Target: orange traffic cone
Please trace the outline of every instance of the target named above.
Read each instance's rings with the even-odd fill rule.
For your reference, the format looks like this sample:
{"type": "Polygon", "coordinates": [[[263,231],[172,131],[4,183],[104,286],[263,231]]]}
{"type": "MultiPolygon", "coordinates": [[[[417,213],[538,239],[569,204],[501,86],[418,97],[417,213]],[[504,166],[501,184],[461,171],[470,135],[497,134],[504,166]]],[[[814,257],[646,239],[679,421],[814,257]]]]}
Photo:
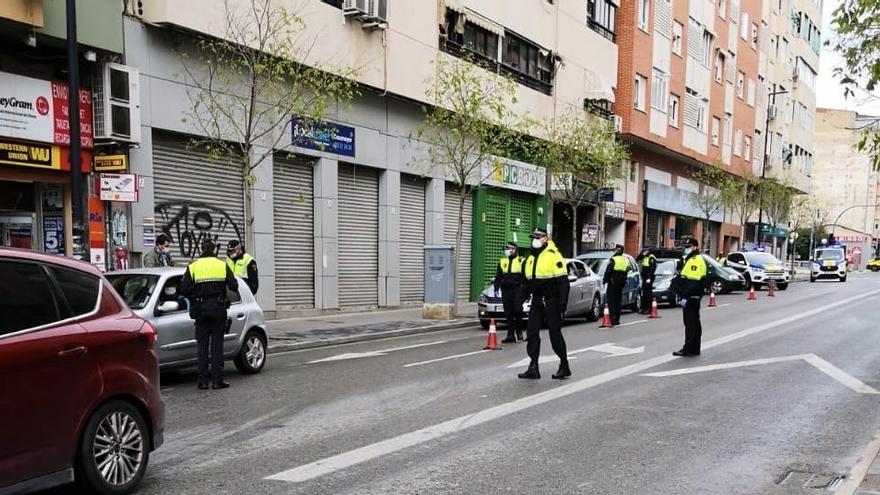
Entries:
{"type": "Polygon", "coordinates": [[[490,322],[489,331],[486,345],[483,350],[501,350],[502,348],[498,342],[496,330],[496,324],[494,319],[491,319],[490,322]]]}
{"type": "Polygon", "coordinates": [[[647,318],[660,318],[660,316],[658,312],[658,306],[656,298],[654,298],[652,302],[651,310],[650,314],[647,318]]]}
{"type": "Polygon", "coordinates": [[[756,294],[754,288],[754,286],[750,285],[749,293],[748,296],[747,300],[749,301],[756,300],[756,294]]]}
{"type": "Polygon", "coordinates": [[[710,292],[709,302],[708,307],[716,307],[717,305],[716,296],[714,292],[710,292]]]}
{"type": "Polygon", "coordinates": [[[608,304],[606,304],[603,311],[603,317],[602,322],[600,326],[600,328],[611,328],[612,326],[610,317],[610,313],[609,309],[608,304]]]}
{"type": "Polygon", "coordinates": [[[775,285],[774,281],[770,280],[768,284],[768,292],[767,296],[770,297],[775,297],[775,285]]]}

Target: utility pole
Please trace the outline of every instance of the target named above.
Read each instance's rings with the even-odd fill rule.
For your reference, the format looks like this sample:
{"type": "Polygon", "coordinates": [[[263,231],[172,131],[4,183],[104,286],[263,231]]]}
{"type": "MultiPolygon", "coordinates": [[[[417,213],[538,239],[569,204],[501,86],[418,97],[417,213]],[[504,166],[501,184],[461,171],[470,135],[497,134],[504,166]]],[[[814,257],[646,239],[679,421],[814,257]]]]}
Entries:
{"type": "Polygon", "coordinates": [[[85,216],[85,192],[82,172],[79,89],[79,62],[77,37],[76,0],[66,0],[67,54],[70,139],[69,150],[69,161],[71,172],[71,194],[72,212],[73,254],[75,258],[88,259],[86,248],[88,244],[85,216]]]}
{"type": "Polygon", "coordinates": [[[762,189],[766,171],[767,163],[769,155],[768,149],[769,133],[769,125],[771,118],[771,101],[775,101],[775,96],[789,93],[785,90],[768,92],[768,98],[766,114],[763,156],[761,171],[761,181],[759,185],[759,220],[756,229],[756,243],[760,245],[761,241],[760,233],[763,221],[763,194],[762,189]]]}

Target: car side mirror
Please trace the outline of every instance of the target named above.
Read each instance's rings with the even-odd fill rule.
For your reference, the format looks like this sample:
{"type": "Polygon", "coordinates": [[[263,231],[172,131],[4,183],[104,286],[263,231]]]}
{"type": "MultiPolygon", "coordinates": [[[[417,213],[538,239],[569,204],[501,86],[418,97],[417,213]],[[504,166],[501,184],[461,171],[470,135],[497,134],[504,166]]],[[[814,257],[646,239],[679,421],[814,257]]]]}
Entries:
{"type": "Polygon", "coordinates": [[[577,276],[573,274],[569,274],[568,277],[569,282],[573,282],[577,281],[578,277],[577,276]]]}
{"type": "Polygon", "coordinates": [[[165,301],[158,306],[157,311],[164,313],[174,312],[180,310],[180,304],[176,301],[165,301]]]}

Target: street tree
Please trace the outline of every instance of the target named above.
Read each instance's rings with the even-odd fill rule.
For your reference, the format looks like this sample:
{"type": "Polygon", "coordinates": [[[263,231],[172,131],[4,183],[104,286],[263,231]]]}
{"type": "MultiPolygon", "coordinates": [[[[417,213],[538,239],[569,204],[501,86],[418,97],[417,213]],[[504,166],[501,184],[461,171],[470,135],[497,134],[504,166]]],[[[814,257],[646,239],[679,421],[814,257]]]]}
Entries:
{"type": "Polygon", "coordinates": [[[241,178],[244,197],[245,244],[254,245],[252,193],[257,180],[254,170],[274,154],[292,134],[291,123],[295,117],[301,128],[310,129],[315,125],[320,126],[334,106],[347,104],[356,94],[355,69],[314,62],[313,54],[314,39],[309,39],[304,21],[299,12],[276,6],[274,0],[248,0],[243,6],[224,0],[225,27],[221,37],[198,37],[195,54],[185,54],[184,76],[191,107],[185,120],[191,123],[202,137],[192,139],[191,145],[206,150],[212,158],[228,163],[241,178]]]}
{"type": "Polygon", "coordinates": [[[468,57],[455,59],[442,57],[436,64],[434,77],[427,81],[426,95],[430,105],[423,106],[424,120],[412,136],[424,144],[430,168],[439,168],[443,176],[457,185],[457,213],[454,254],[456,302],[461,268],[461,250],[466,200],[493,174],[503,169],[498,157],[524,154],[527,144],[527,133],[532,124],[531,120],[515,112],[517,85],[512,79],[488,72],[468,57]]]}
{"type": "Polygon", "coordinates": [[[746,224],[752,216],[758,209],[760,204],[760,182],[753,175],[749,174],[744,176],[731,176],[725,188],[725,195],[727,203],[738,219],[741,226],[741,235],[740,239],[745,239],[746,230],[746,224]]]}
{"type": "Polygon", "coordinates": [[[702,214],[703,224],[701,245],[707,250],[709,249],[709,232],[707,228],[712,218],[718,211],[722,211],[734,202],[737,192],[731,175],[723,170],[717,163],[712,165],[703,165],[696,168],[693,173],[693,177],[701,184],[700,192],[692,197],[693,206],[699,209],[702,214]]]}
{"type": "Polygon", "coordinates": [[[599,209],[600,239],[604,230],[601,226],[604,212],[603,190],[614,189],[616,181],[625,178],[628,171],[626,164],[629,158],[628,146],[617,138],[613,125],[606,119],[587,115],[584,111],[573,110],[543,124],[543,139],[535,140],[531,152],[533,163],[543,166],[550,172],[552,199],[569,206],[572,223],[572,257],[579,252],[578,211],[581,206],[596,204],[599,209]]]}
{"type": "MultiPolygon", "coordinates": [[[[788,222],[792,209],[795,196],[795,191],[789,184],[773,179],[766,179],[761,183],[760,202],[770,227],[775,232],[778,226],[788,222]]],[[[777,243],[777,238],[774,234],[773,239],[773,247],[775,251],[777,243]]]]}

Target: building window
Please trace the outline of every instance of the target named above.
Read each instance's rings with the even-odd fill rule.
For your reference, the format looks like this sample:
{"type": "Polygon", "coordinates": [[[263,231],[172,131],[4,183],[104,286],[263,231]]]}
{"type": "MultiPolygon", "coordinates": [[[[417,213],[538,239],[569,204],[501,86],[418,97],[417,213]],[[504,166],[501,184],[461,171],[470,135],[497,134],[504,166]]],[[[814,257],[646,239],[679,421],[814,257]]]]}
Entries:
{"type": "Polygon", "coordinates": [[[726,16],[727,6],[726,0],[719,0],[718,11],[718,16],[724,20],[726,16]]]}
{"type": "Polygon", "coordinates": [[[493,60],[497,60],[498,54],[498,36],[492,32],[468,22],[465,24],[464,41],[463,46],[468,50],[483,57],[493,60]]]}
{"type": "Polygon", "coordinates": [[[506,32],[503,41],[501,70],[511,75],[520,83],[547,94],[552,94],[552,84],[553,64],[552,53],[525,39],[510,32],[506,32]]]}
{"type": "Polygon", "coordinates": [[[610,101],[602,99],[585,99],[585,110],[593,114],[605,118],[612,116],[612,109],[613,105],[610,101]]]}
{"type": "Polygon", "coordinates": [[[743,159],[747,161],[751,161],[751,145],[752,141],[750,136],[745,136],[744,138],[743,159]]]}
{"type": "Polygon", "coordinates": [[[720,143],[720,138],[719,133],[720,135],[721,120],[717,117],[713,117],[712,121],[711,134],[712,144],[717,147],[720,143]]]}
{"type": "Polygon", "coordinates": [[[743,134],[741,130],[737,129],[735,132],[734,146],[733,153],[736,156],[742,156],[742,140],[743,134]]]}
{"type": "Polygon", "coordinates": [[[741,15],[740,31],[740,35],[742,39],[748,41],[749,31],[749,12],[742,12],[741,15]]]}
{"type": "Polygon", "coordinates": [[[702,37],[702,47],[703,51],[702,64],[705,68],[709,68],[711,65],[712,52],[713,36],[708,30],[704,30],[702,37]]]}
{"type": "Polygon", "coordinates": [[[732,114],[726,112],[724,119],[723,143],[728,146],[732,144],[732,114]]]}
{"type": "Polygon", "coordinates": [[[744,92],[745,76],[742,71],[738,71],[737,74],[736,89],[736,93],[739,98],[742,99],[744,98],[744,92]]]}
{"type": "Polygon", "coordinates": [[[796,68],[795,70],[798,78],[798,82],[806,85],[811,91],[815,91],[817,74],[806,62],[803,58],[799,57],[796,60],[796,68]]]}
{"type": "Polygon", "coordinates": [[[324,3],[340,9],[342,9],[343,1],[344,0],[320,0],[324,3]]]}
{"type": "Polygon", "coordinates": [[[636,109],[643,111],[645,111],[645,95],[646,91],[647,81],[646,77],[637,74],[634,81],[634,94],[635,98],[634,103],[636,109]]]}
{"type": "Polygon", "coordinates": [[[647,32],[649,30],[650,8],[650,0],[637,0],[638,4],[637,21],[638,27],[642,30],[647,32]]]}
{"type": "Polygon", "coordinates": [[[682,47],[683,25],[676,21],[673,24],[672,51],[676,55],[682,56],[682,47]]]}
{"type": "Polygon", "coordinates": [[[751,23],[751,30],[750,34],[751,48],[756,50],[758,46],[759,36],[758,26],[754,23],[751,23]]]}
{"type": "Polygon", "coordinates": [[[756,86],[754,80],[750,78],[748,81],[747,98],[747,104],[753,107],[755,106],[756,90],[756,86]]]}
{"type": "Polygon", "coordinates": [[[719,50],[716,54],[715,66],[714,77],[716,83],[722,83],[723,81],[725,70],[725,56],[723,52],[719,50]]]}
{"type": "Polygon", "coordinates": [[[630,164],[629,175],[629,181],[633,183],[637,182],[637,178],[638,162],[633,161],[632,160],[630,164]]]}
{"type": "Polygon", "coordinates": [[[678,95],[671,94],[669,98],[669,113],[668,117],[669,121],[669,125],[673,127],[678,128],[679,126],[680,98],[678,95]]]}
{"type": "Polygon", "coordinates": [[[615,27],[616,23],[616,15],[617,11],[616,0],[588,0],[587,4],[588,12],[587,24],[590,28],[606,38],[614,42],[616,41],[615,27]]]}
{"type": "Polygon", "coordinates": [[[441,34],[440,45],[442,50],[457,56],[471,56],[475,62],[484,65],[493,70],[497,68],[499,41],[499,35],[467,20],[466,15],[447,8],[446,15],[446,23],[442,27],[446,32],[441,34]]]}
{"type": "Polygon", "coordinates": [[[668,75],[656,68],[653,69],[652,88],[652,100],[651,107],[664,113],[667,108],[667,97],[668,91],[667,87],[668,75]]]}
{"type": "Polygon", "coordinates": [[[702,98],[697,101],[697,130],[698,130],[706,134],[708,125],[708,114],[707,116],[708,108],[708,101],[702,98]]]}

